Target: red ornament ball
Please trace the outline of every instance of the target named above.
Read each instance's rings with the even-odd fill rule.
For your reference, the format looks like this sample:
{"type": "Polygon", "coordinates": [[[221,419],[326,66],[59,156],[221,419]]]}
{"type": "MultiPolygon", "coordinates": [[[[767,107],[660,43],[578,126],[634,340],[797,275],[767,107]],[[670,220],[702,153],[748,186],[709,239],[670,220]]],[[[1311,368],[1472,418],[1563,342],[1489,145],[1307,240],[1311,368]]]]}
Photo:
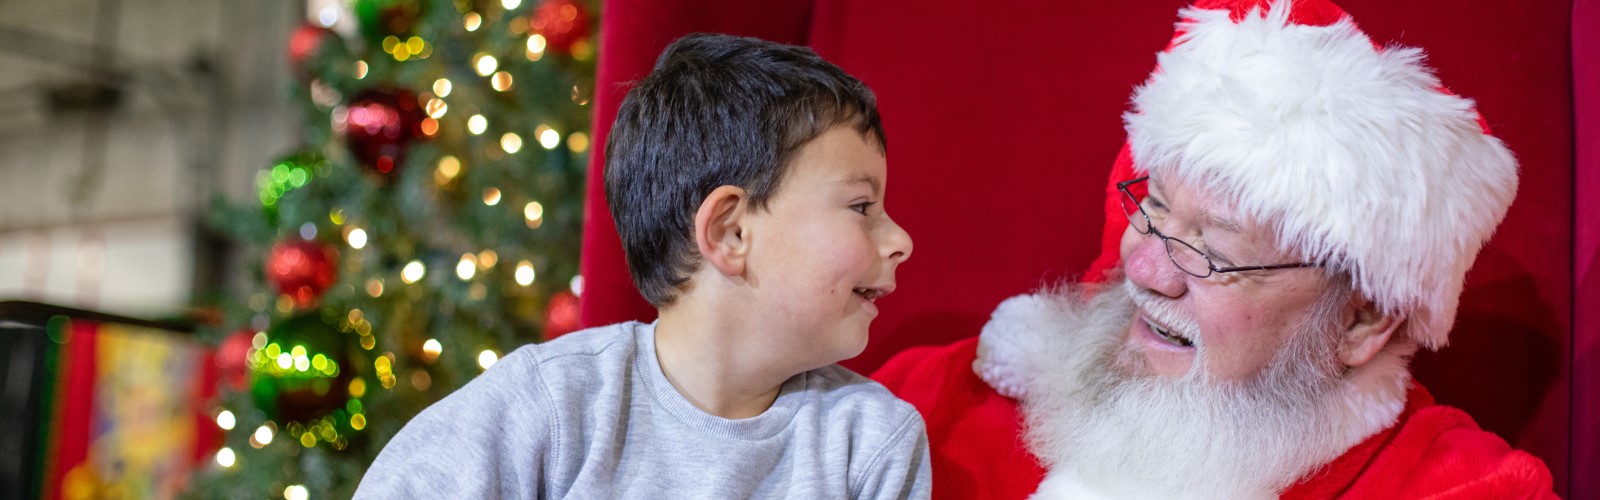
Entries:
{"type": "Polygon", "coordinates": [[[545,341],[581,329],[581,316],[580,299],[571,292],[563,290],[552,295],[546,308],[545,321],[545,341]]]}
{"type": "Polygon", "coordinates": [[[305,307],[315,302],[327,288],[332,285],[336,277],[336,267],[334,263],[338,254],[334,248],[309,241],[281,241],[273,247],[266,262],[266,276],[279,292],[290,296],[299,307],[305,307]]]}
{"type": "Polygon", "coordinates": [[[414,94],[404,89],[378,88],[364,91],[353,96],[347,106],[345,129],[347,147],[355,158],[363,165],[384,176],[392,175],[403,162],[410,146],[420,134],[420,126],[425,116],[414,94]]]}
{"type": "Polygon", "coordinates": [[[215,361],[219,369],[219,376],[224,387],[232,391],[243,391],[248,385],[248,374],[247,356],[252,346],[252,342],[256,332],[248,327],[229,335],[217,348],[215,361]]]}
{"type": "Polygon", "coordinates": [[[532,14],[529,25],[532,30],[546,38],[548,50],[564,54],[570,54],[573,44],[590,36],[591,32],[591,16],[588,10],[581,2],[574,0],[548,0],[541,4],[532,14]]]}
{"type": "Polygon", "coordinates": [[[306,78],[310,76],[305,64],[307,60],[313,57],[323,50],[325,46],[331,42],[339,40],[338,35],[330,29],[311,23],[305,23],[297,27],[290,37],[288,47],[288,55],[291,66],[297,75],[306,78]]]}

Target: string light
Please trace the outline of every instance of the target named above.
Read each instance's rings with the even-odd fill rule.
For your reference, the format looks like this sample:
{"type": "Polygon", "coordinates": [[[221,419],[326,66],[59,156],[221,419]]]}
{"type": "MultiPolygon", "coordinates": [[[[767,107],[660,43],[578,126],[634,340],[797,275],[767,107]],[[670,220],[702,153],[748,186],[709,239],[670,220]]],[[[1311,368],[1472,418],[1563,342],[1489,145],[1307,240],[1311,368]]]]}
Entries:
{"type": "Polygon", "coordinates": [[[514,133],[505,133],[501,139],[501,145],[503,150],[510,154],[516,154],[522,147],[523,142],[520,136],[514,133]]]}
{"type": "Polygon", "coordinates": [[[319,11],[318,16],[319,23],[322,27],[329,28],[333,27],[338,21],[340,12],[338,5],[328,5],[319,11]]]}
{"type": "Polygon", "coordinates": [[[488,187],[483,192],[483,201],[486,205],[491,206],[497,205],[502,200],[502,194],[500,190],[494,187],[488,187]]]}
{"type": "Polygon", "coordinates": [[[432,87],[435,94],[441,98],[449,96],[452,90],[452,82],[446,78],[439,78],[434,82],[432,87]]]}
{"type": "Polygon", "coordinates": [[[479,365],[482,369],[486,370],[498,361],[498,354],[491,350],[485,350],[479,353],[477,360],[479,365]]]}
{"type": "Polygon", "coordinates": [[[364,230],[357,228],[352,228],[347,233],[346,238],[350,246],[355,249],[363,249],[367,242],[367,236],[364,230]]]}
{"type": "Polygon", "coordinates": [[[261,425],[254,433],[252,437],[257,442],[263,445],[267,445],[271,443],[274,437],[274,431],[266,425],[261,425]]]}
{"type": "Polygon", "coordinates": [[[442,352],[442,344],[436,339],[429,339],[423,343],[422,351],[426,361],[431,362],[437,359],[442,352]]]}
{"type": "Polygon", "coordinates": [[[414,260],[406,264],[402,270],[401,276],[403,281],[408,284],[415,283],[424,277],[426,270],[424,265],[420,261],[414,260]]]}
{"type": "Polygon", "coordinates": [[[456,273],[459,278],[464,281],[472,279],[476,273],[476,258],[472,253],[467,253],[462,256],[456,268],[456,273]]]}
{"type": "Polygon", "coordinates": [[[429,117],[436,119],[442,118],[448,110],[448,104],[443,100],[437,97],[435,98],[429,99],[425,106],[425,110],[429,117]]]}
{"type": "Polygon", "coordinates": [[[471,32],[475,31],[482,25],[482,16],[475,12],[467,12],[464,16],[463,20],[466,31],[471,32]]]}
{"type": "Polygon", "coordinates": [[[474,135],[481,135],[487,130],[487,120],[482,114],[477,114],[470,117],[468,121],[468,131],[474,135]]]}
{"type": "Polygon", "coordinates": [[[460,173],[461,165],[460,161],[452,156],[446,156],[441,158],[436,169],[434,178],[437,184],[441,186],[446,186],[460,173]]]}
{"type": "Polygon", "coordinates": [[[218,414],[216,420],[218,426],[224,430],[230,430],[234,429],[236,422],[235,415],[230,411],[224,410],[218,414]]]}
{"type": "Polygon", "coordinates": [[[506,10],[513,10],[520,6],[522,0],[502,0],[502,4],[506,10]]]}
{"type": "Polygon", "coordinates": [[[523,212],[525,219],[530,228],[536,228],[540,226],[542,222],[542,217],[544,209],[540,203],[536,201],[532,201],[525,205],[523,212]]]}
{"type": "Polygon", "coordinates": [[[365,61],[355,61],[355,71],[354,71],[356,79],[363,79],[367,76],[369,68],[365,61]]]}
{"type": "Polygon", "coordinates": [[[513,85],[513,78],[511,74],[505,71],[497,71],[491,79],[491,85],[494,90],[502,92],[510,90],[513,85]]]}
{"type": "Polygon", "coordinates": [[[584,132],[576,132],[568,135],[567,143],[569,150],[575,153],[582,153],[586,151],[589,146],[589,138],[584,132]]]}
{"type": "Polygon", "coordinates": [[[480,52],[474,56],[474,67],[480,76],[488,76],[496,71],[499,62],[493,56],[486,53],[480,52]]]}
{"type": "Polygon", "coordinates": [[[307,500],[309,495],[305,486],[301,485],[290,485],[284,489],[284,496],[286,500],[307,500]]]}
{"type": "Polygon", "coordinates": [[[584,288],[584,281],[582,276],[578,275],[573,277],[569,283],[569,290],[576,296],[581,296],[584,288]]]}
{"type": "Polygon", "coordinates": [[[547,47],[547,40],[542,35],[534,34],[527,39],[525,55],[531,61],[537,61],[541,59],[544,54],[547,47]]]}
{"type": "Polygon", "coordinates": [[[560,134],[552,128],[546,125],[540,125],[536,130],[541,146],[548,150],[553,149],[559,144],[560,138],[560,134]]]}
{"type": "Polygon", "coordinates": [[[477,257],[480,269],[487,270],[494,267],[498,261],[498,255],[493,249],[486,249],[486,250],[479,252],[477,257]]]}
{"type": "Polygon", "coordinates": [[[378,278],[374,278],[369,280],[368,280],[365,286],[365,290],[370,297],[376,298],[382,295],[384,288],[384,284],[382,280],[378,278]]]}
{"type": "Polygon", "coordinates": [[[515,281],[522,286],[528,286],[532,284],[536,277],[536,273],[532,265],[529,261],[524,260],[518,263],[515,272],[515,281]]]}
{"type": "Polygon", "coordinates": [[[232,467],[236,461],[235,453],[231,448],[223,447],[216,454],[215,460],[219,466],[226,468],[232,467]]]}

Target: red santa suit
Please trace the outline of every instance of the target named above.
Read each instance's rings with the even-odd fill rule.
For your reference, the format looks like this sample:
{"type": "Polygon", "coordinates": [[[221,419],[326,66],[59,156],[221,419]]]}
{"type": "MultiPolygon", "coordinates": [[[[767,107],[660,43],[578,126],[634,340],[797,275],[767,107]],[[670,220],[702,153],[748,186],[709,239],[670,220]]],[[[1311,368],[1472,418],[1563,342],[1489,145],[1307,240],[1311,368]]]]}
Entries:
{"type": "MultiPolygon", "coordinates": [[[[1482,429],[1461,410],[1437,404],[1421,385],[1413,383],[1398,423],[1358,444],[1316,474],[1285,491],[1282,498],[1305,499],[1357,498],[1474,498],[1492,499],[1553,498],[1550,474],[1542,461],[1522,451],[1511,449],[1503,439],[1482,429]]],[[[929,432],[935,499],[1023,499],[1035,491],[1046,472],[1023,444],[1020,413],[1016,402],[999,394],[973,373],[977,337],[940,347],[926,347],[909,350],[892,359],[872,376],[922,412],[929,432]]]]}

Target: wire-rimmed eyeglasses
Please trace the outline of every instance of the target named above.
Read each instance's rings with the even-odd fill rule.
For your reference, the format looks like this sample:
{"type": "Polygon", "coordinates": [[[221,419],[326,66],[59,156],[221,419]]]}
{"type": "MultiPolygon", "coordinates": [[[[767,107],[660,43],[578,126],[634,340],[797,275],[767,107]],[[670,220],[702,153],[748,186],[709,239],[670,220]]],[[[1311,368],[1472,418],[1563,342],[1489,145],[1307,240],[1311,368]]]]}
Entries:
{"type": "Polygon", "coordinates": [[[1181,270],[1187,274],[1200,278],[1206,278],[1215,273],[1313,267],[1320,266],[1316,263],[1304,262],[1257,266],[1232,266],[1220,267],[1215,264],[1210,256],[1185,241],[1164,234],[1154,227],[1151,219],[1142,207],[1141,200],[1129,190],[1129,186],[1148,180],[1148,175],[1118,183],[1117,187],[1121,194],[1121,205],[1133,228],[1141,234],[1153,234],[1162,240],[1170,260],[1181,270]]]}

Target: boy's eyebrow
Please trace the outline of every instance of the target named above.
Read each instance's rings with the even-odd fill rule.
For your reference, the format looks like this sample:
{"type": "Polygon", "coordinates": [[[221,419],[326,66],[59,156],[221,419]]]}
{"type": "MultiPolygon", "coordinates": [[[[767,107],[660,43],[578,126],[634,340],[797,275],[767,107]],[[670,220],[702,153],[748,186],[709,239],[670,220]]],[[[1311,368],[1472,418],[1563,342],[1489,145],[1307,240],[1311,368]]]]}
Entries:
{"type": "Polygon", "coordinates": [[[840,184],[852,184],[863,183],[869,185],[873,191],[874,196],[881,195],[883,191],[881,182],[876,177],[865,174],[857,174],[844,179],[840,184]]]}

